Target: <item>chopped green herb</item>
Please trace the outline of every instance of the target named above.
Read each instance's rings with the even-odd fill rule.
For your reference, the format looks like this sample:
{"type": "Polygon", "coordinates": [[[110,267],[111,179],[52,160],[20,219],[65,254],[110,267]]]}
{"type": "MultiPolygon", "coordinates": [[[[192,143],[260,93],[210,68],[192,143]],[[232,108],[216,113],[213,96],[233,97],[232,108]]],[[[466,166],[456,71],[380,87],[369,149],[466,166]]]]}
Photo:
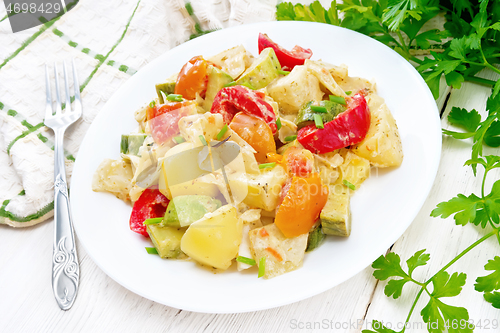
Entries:
{"type": "Polygon", "coordinates": [[[344,97],[331,95],[329,97],[330,102],[331,101],[339,104],[346,105],[346,102],[344,97]]]}
{"type": "Polygon", "coordinates": [[[166,97],[168,101],[181,102],[183,101],[183,99],[182,95],[176,94],[168,94],[170,95],[166,95],[168,96],[166,97]]]}
{"type": "Polygon", "coordinates": [[[319,114],[315,114],[313,115],[314,119],[316,128],[320,129],[324,129],[324,125],[321,117],[319,114]]]}
{"type": "Polygon", "coordinates": [[[181,136],[176,136],[173,138],[175,142],[179,144],[185,142],[186,140],[181,136]]]}
{"type": "Polygon", "coordinates": [[[280,130],[282,126],[280,118],[278,117],[276,120],[277,129],[280,130]]]}
{"type": "Polygon", "coordinates": [[[157,224],[161,222],[163,219],[163,217],[160,217],[156,218],[147,219],[142,223],[145,225],[157,224]]]}
{"type": "Polygon", "coordinates": [[[312,111],[320,113],[327,113],[327,111],[326,107],[322,106],[312,105],[310,107],[312,111]]]}
{"type": "Polygon", "coordinates": [[[259,164],[259,169],[272,168],[276,165],[276,162],[270,162],[272,163],[267,163],[259,164]]]}
{"type": "Polygon", "coordinates": [[[265,272],[265,267],[266,257],[261,257],[259,261],[259,263],[258,278],[264,276],[265,272]]]}
{"type": "Polygon", "coordinates": [[[291,71],[279,70],[278,69],[278,73],[282,75],[288,75],[290,72],[291,71]]]}
{"type": "Polygon", "coordinates": [[[287,142],[294,141],[297,137],[297,135],[291,135],[293,136],[289,136],[285,137],[285,141],[287,142]]]}
{"type": "Polygon", "coordinates": [[[356,190],[356,189],[355,185],[354,185],[345,179],[343,180],[343,184],[352,190],[356,190]]]}
{"type": "Polygon", "coordinates": [[[158,252],[156,248],[154,247],[145,247],[146,250],[148,254],[157,254],[158,256],[158,252]]]}
{"type": "Polygon", "coordinates": [[[217,137],[216,135],[217,140],[221,140],[227,131],[228,129],[228,127],[226,123],[224,126],[217,135],[217,137]]]}
{"type": "Polygon", "coordinates": [[[150,102],[149,107],[152,108],[154,107],[156,103],[155,104],[155,100],[154,100],[150,102]]]}
{"type": "Polygon", "coordinates": [[[208,145],[206,140],[203,135],[199,135],[199,138],[203,145],[206,146],[208,145]]]}
{"type": "Polygon", "coordinates": [[[236,259],[236,261],[250,265],[256,265],[256,261],[253,259],[246,257],[242,256],[238,256],[236,259]]]}
{"type": "Polygon", "coordinates": [[[345,91],[346,95],[351,95],[352,91],[346,91],[346,93],[345,91]]]}
{"type": "Polygon", "coordinates": [[[229,87],[237,85],[236,81],[231,81],[233,82],[230,82],[224,85],[223,87],[229,87]]]}

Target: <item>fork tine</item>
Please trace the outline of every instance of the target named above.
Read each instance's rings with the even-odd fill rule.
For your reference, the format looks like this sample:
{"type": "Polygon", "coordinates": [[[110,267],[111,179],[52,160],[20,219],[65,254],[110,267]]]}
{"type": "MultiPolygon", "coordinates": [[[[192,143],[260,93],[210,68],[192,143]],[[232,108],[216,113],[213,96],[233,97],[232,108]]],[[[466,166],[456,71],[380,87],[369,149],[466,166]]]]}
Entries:
{"type": "Polygon", "coordinates": [[[55,85],[56,93],[56,115],[61,115],[62,113],[61,104],[59,82],[58,74],[57,65],[58,64],[54,63],[55,85]]]}
{"type": "Polygon", "coordinates": [[[70,112],[72,111],[71,104],[71,98],[69,88],[69,83],[68,79],[67,70],[66,61],[63,61],[63,66],[65,85],[65,89],[66,97],[65,104],[66,112],[70,112]]]}
{"type": "Polygon", "coordinates": [[[74,58],[73,57],[72,62],[73,76],[75,104],[75,109],[80,112],[82,111],[81,105],[80,88],[78,76],[76,69],[74,58]]]}
{"type": "Polygon", "coordinates": [[[50,85],[49,74],[47,65],[45,65],[45,71],[46,91],[46,106],[45,119],[46,119],[52,116],[53,112],[52,107],[52,102],[51,89],[50,85]]]}

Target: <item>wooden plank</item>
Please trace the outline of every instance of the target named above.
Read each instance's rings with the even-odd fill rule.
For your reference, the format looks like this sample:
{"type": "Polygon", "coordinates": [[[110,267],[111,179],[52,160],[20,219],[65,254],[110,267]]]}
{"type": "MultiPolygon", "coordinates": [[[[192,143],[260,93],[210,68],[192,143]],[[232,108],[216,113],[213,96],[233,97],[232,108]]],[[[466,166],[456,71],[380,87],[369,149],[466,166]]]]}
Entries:
{"type": "MultiPolygon", "coordinates": [[[[452,218],[444,219],[430,217],[430,213],[439,202],[446,201],[459,194],[480,193],[480,189],[483,172],[478,167],[478,176],[474,177],[470,167],[463,167],[464,162],[471,156],[471,141],[461,141],[448,137],[443,137],[443,149],[441,161],[435,183],[427,200],[412,225],[395,244],[391,251],[399,254],[403,262],[417,251],[425,248],[432,255],[428,265],[416,270],[415,276],[418,281],[424,281],[434,274],[464,249],[490,231],[471,226],[456,226],[452,218]]],[[[475,332],[493,332],[500,328],[493,329],[491,321],[500,319],[500,312],[482,299],[482,294],[475,291],[473,286],[476,278],[485,274],[484,267],[488,260],[500,254],[497,239],[491,238],[447,269],[451,272],[467,272],[467,282],[460,296],[443,300],[453,306],[465,306],[469,311],[469,316],[476,324],[480,319],[483,324],[490,320],[489,327],[476,328],[475,332]]],[[[408,284],[403,291],[403,296],[396,300],[386,297],[383,290],[387,283],[387,281],[378,284],[366,318],[370,324],[373,319],[382,320],[398,330],[397,323],[404,322],[419,288],[408,284]]],[[[485,103],[491,89],[472,83],[465,83],[460,90],[452,91],[443,115],[442,127],[447,128],[451,127],[446,118],[453,106],[458,106],[470,109],[475,108],[485,117],[485,103]]],[[[423,294],[409,322],[416,327],[405,332],[419,332],[426,331],[421,327],[423,323],[420,312],[429,299],[423,294]]],[[[500,179],[500,175],[498,171],[489,175],[487,189],[491,188],[492,181],[500,179]]],[[[484,78],[497,79],[497,75],[492,72],[484,72],[484,78]]],[[[494,152],[498,155],[498,149],[494,152]]]]}

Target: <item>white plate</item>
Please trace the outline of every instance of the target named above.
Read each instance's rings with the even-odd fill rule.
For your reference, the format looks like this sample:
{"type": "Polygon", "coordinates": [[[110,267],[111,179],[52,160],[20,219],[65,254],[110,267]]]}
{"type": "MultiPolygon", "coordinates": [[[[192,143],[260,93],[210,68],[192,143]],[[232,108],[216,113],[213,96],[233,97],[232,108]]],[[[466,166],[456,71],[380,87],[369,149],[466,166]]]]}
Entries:
{"type": "Polygon", "coordinates": [[[79,240],[95,263],[110,277],[131,291],[154,301],[180,309],[209,313],[234,313],[267,309],[299,301],[325,291],[348,279],[368,266],[400,237],[414,219],[426,199],[435,178],[441,154],[441,132],[439,114],[434,100],[426,84],[414,68],[398,54],[375,40],[358,33],[331,25],[303,22],[270,22],[236,27],[214,32],[185,43],[169,51],[143,68],[131,78],[112,96],[91,126],[81,146],[73,173],[71,193],[71,202],[76,232],[79,240]],[[350,75],[376,80],[379,94],[384,97],[398,124],[404,151],[404,160],[401,167],[373,174],[353,197],[351,206],[353,226],[351,236],[344,239],[329,237],[321,247],[305,256],[303,267],[297,270],[269,280],[258,279],[256,271],[240,273],[233,268],[224,273],[214,274],[197,266],[194,262],[162,260],[157,256],[147,254],[144,247],[151,246],[149,240],[129,230],[128,223],[131,207],[107,193],[96,193],[91,190],[92,175],[104,158],[119,158],[120,135],[135,130],[137,125],[133,117],[133,111],[155,97],[154,85],[177,71],[192,57],[200,54],[209,56],[242,43],[252,54],[257,55],[257,38],[259,32],[267,33],[273,40],[289,50],[296,44],[313,50],[313,59],[321,59],[334,64],[348,64],[350,75]]]}

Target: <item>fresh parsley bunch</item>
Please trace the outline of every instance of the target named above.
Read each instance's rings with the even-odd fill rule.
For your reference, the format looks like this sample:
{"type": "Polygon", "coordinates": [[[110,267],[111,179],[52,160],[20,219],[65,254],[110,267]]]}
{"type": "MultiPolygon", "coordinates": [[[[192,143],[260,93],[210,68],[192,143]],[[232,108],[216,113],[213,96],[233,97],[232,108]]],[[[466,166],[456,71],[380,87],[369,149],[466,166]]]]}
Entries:
{"type": "MultiPolygon", "coordinates": [[[[472,156],[465,164],[472,167],[475,176],[478,166],[484,167],[481,194],[460,195],[440,204],[431,212],[431,216],[445,218],[453,216],[457,225],[473,224],[483,229],[491,227],[491,231],[469,246],[426,281],[418,281],[411,276],[416,268],[426,265],[431,256],[423,250],[418,251],[402,265],[400,255],[391,252],[378,258],[371,266],[375,269],[373,276],[380,280],[389,280],[384,289],[386,295],[395,299],[400,297],[406,284],[413,283],[420,287],[408,314],[405,324],[409,321],[421,296],[425,293],[429,299],[420,312],[429,332],[469,333],[476,327],[469,321],[468,311],[463,307],[449,305],[442,299],[459,295],[466,282],[467,275],[463,273],[447,273],[448,268],[474,248],[492,236],[496,236],[500,245],[500,180],[495,181],[490,191],[486,194],[485,181],[490,171],[500,167],[500,156],[494,155],[483,156],[483,144],[493,147],[500,147],[500,79],[493,81],[476,76],[483,69],[489,69],[500,74],[500,70],[495,65],[500,62],[500,0],[344,0],[342,5],[333,1],[328,11],[317,1],[308,6],[282,3],[277,6],[277,20],[311,21],[337,25],[357,31],[376,39],[394,49],[413,64],[425,79],[435,98],[439,95],[440,78],[444,75],[447,85],[459,89],[465,80],[493,87],[486,106],[488,116],[483,120],[477,111],[453,107],[447,121],[465,131],[442,130],[444,134],[460,139],[472,138],[472,156]],[[446,22],[442,29],[426,29],[425,24],[440,15],[444,15],[446,22]],[[420,59],[416,55],[425,53],[431,56],[420,59]]],[[[475,290],[484,293],[484,299],[494,307],[500,309],[500,256],[496,256],[485,265],[485,269],[489,274],[476,279],[475,290]]],[[[396,333],[392,329],[385,327],[381,321],[373,321],[372,328],[376,331],[366,330],[362,332],[396,333]]],[[[399,333],[406,331],[406,326],[399,333]]]]}
{"type": "Polygon", "coordinates": [[[413,62],[428,84],[435,98],[439,95],[440,78],[444,74],[447,84],[458,89],[465,80],[493,86],[493,97],[500,91],[500,80],[492,81],[475,76],[481,69],[488,68],[500,74],[500,70],[493,65],[500,63],[500,42],[496,39],[500,29],[500,1],[486,0],[477,1],[459,0],[344,0],[341,5],[332,0],[331,7],[327,10],[317,1],[308,6],[298,4],[282,3],[277,6],[277,20],[311,21],[332,24],[351,29],[372,37],[392,48],[408,60],[413,62]],[[442,29],[428,29],[423,25],[443,14],[447,21],[442,29]],[[415,55],[425,53],[432,55],[424,59],[417,58],[415,55]]]}

